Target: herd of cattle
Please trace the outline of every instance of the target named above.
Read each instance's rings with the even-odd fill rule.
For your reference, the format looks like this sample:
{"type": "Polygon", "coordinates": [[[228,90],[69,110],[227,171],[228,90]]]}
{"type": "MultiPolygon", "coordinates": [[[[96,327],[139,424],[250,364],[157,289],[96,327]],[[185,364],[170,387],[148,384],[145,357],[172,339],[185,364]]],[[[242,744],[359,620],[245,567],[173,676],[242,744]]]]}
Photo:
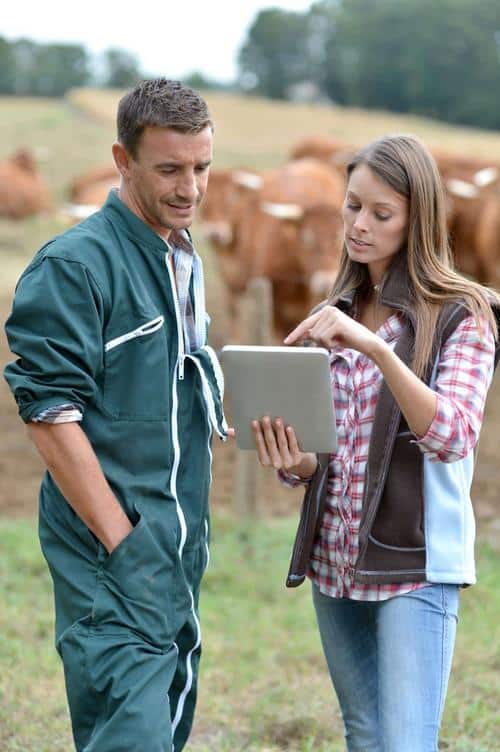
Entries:
{"type": "MultiPolygon", "coordinates": [[[[226,285],[231,319],[236,320],[238,302],[251,279],[264,276],[270,280],[273,293],[273,323],[276,336],[280,338],[305,316],[315,303],[325,297],[337,271],[342,245],[341,207],[345,190],[345,167],[355,150],[353,146],[334,138],[311,137],[304,139],[291,150],[288,162],[279,168],[258,172],[242,169],[215,169],[211,172],[207,193],[201,207],[201,228],[215,249],[221,275],[226,285]]],[[[449,232],[457,266],[462,272],[484,283],[500,288],[500,162],[454,155],[434,149],[433,153],[440,170],[447,196],[449,232]]],[[[33,158],[27,150],[20,150],[10,158],[0,162],[0,216],[18,220],[37,213],[54,211],[54,203],[33,158]]],[[[79,221],[100,207],[104,203],[110,188],[118,184],[118,173],[114,167],[106,165],[75,179],[68,191],[68,203],[64,210],[69,221],[79,221]]]]}

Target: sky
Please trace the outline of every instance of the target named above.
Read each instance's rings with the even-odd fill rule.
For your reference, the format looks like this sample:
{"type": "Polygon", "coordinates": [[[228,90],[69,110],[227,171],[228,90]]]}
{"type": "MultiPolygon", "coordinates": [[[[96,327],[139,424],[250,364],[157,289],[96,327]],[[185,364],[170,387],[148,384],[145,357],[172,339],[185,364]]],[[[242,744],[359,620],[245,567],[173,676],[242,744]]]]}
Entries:
{"type": "Polygon", "coordinates": [[[225,82],[235,80],[237,70],[237,53],[245,39],[247,30],[260,10],[271,6],[293,11],[305,11],[311,6],[312,0],[190,0],[80,0],[72,2],[65,0],[26,0],[19,2],[3,0],[0,15],[0,35],[9,40],[25,37],[37,42],[66,42],[83,44],[89,52],[97,56],[109,47],[125,49],[137,56],[141,71],[147,75],[164,75],[171,78],[182,77],[196,70],[208,77],[225,82]]]}

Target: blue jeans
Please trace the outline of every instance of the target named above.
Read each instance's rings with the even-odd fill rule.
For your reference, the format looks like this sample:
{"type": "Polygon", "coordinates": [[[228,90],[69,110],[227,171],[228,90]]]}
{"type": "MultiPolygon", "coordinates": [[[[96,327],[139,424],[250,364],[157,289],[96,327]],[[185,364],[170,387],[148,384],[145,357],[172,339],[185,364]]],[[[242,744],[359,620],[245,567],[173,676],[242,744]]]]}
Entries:
{"type": "Polygon", "coordinates": [[[343,716],[348,752],[437,752],[439,730],[451,666],[458,616],[459,593],[456,585],[430,585],[404,595],[395,596],[385,601],[371,602],[325,597],[313,583],[313,599],[325,656],[343,716]]]}

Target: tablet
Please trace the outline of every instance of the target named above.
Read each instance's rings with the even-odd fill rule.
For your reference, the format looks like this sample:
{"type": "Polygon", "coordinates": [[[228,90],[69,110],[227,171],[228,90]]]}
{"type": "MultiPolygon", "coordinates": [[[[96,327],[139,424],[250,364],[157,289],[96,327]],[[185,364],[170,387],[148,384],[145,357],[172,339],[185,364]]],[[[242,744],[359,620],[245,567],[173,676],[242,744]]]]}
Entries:
{"type": "Polygon", "coordinates": [[[231,420],[236,430],[236,441],[240,449],[256,449],[250,421],[269,415],[273,418],[281,417],[286,425],[293,425],[302,451],[331,452],[336,449],[335,415],[330,377],[329,353],[325,348],[306,347],[241,346],[229,345],[222,348],[221,359],[231,420]]]}

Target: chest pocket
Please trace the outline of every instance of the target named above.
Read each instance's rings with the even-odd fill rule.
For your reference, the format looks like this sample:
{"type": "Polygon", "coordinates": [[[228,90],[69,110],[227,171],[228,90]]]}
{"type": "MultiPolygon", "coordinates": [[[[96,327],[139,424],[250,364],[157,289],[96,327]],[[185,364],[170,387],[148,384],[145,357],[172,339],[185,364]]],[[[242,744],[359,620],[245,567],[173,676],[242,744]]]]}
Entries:
{"type": "Polygon", "coordinates": [[[104,350],[104,373],[103,406],[104,411],[117,420],[140,421],[162,421],[168,419],[170,412],[169,363],[167,341],[163,316],[158,316],[131,329],[127,329],[120,335],[107,341],[104,350]]]}

